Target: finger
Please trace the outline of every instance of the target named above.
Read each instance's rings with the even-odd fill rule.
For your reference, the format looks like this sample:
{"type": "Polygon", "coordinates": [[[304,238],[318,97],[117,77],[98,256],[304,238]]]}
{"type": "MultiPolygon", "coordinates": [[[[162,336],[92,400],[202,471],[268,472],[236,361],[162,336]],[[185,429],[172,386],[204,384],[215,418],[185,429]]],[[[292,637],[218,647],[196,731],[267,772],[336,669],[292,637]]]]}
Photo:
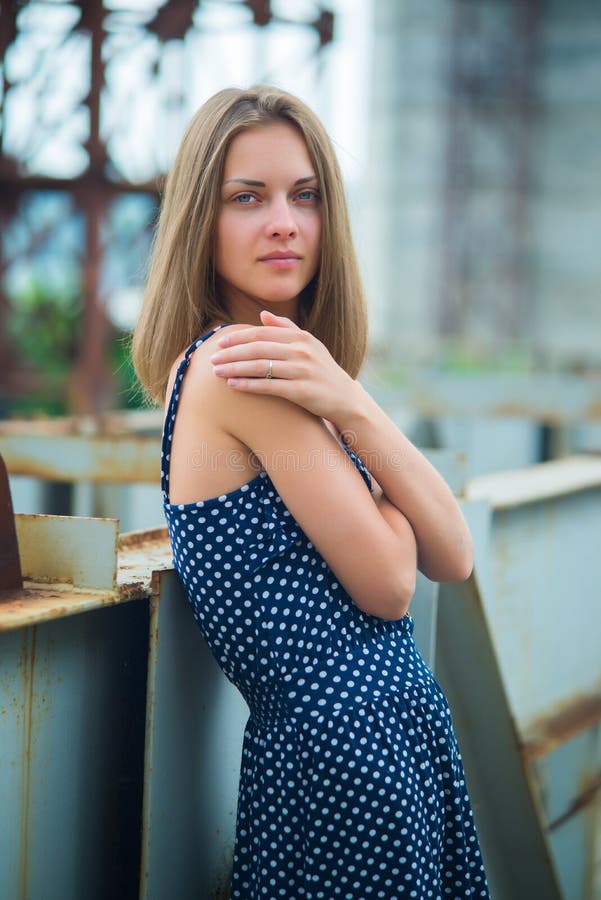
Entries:
{"type": "MultiPolygon", "coordinates": [[[[238,361],[227,364],[221,364],[214,366],[213,373],[219,377],[230,378],[243,378],[264,379],[268,380],[267,375],[269,368],[269,359],[264,358],[256,360],[238,361]]],[[[275,360],[271,357],[271,368],[272,374],[271,379],[290,379],[296,377],[293,368],[287,365],[281,360],[275,360]]]]}
{"type": "Polygon", "coordinates": [[[290,346],[281,342],[254,341],[250,343],[238,346],[222,349],[212,355],[210,359],[213,364],[221,364],[238,361],[257,359],[286,359],[290,357],[290,346]]]}
{"type": "Polygon", "coordinates": [[[231,388],[239,391],[272,396],[276,396],[294,402],[295,382],[291,380],[276,378],[269,379],[263,378],[228,378],[227,383],[231,388]]]}
{"type": "Polygon", "coordinates": [[[217,341],[217,345],[221,348],[247,343],[252,341],[263,340],[285,343],[290,343],[298,339],[299,335],[300,329],[292,329],[270,326],[256,326],[246,329],[237,330],[224,335],[217,341]]]}
{"type": "Polygon", "coordinates": [[[262,310],[260,313],[261,320],[264,325],[270,325],[278,327],[286,327],[295,330],[300,330],[298,326],[290,319],[286,317],[277,315],[268,310],[262,310]]]}

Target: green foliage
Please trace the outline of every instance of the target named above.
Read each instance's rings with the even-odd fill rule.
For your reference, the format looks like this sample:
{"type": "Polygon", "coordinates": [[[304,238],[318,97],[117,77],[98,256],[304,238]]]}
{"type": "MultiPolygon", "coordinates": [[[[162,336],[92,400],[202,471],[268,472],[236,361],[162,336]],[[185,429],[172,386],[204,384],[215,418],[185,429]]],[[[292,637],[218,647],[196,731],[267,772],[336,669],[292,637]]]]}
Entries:
{"type": "Polygon", "coordinates": [[[15,356],[22,366],[41,372],[52,380],[66,376],[75,360],[81,313],[77,293],[74,287],[66,286],[61,290],[51,289],[37,281],[32,280],[28,289],[21,291],[18,297],[12,299],[7,331],[13,343],[15,356]]]}
{"type": "Polygon", "coordinates": [[[111,344],[110,351],[111,371],[116,379],[114,409],[135,409],[147,406],[142,389],[137,378],[132,362],[130,349],[131,335],[121,332],[117,332],[111,344]]]}
{"type": "Polygon", "coordinates": [[[10,298],[10,308],[7,324],[8,337],[11,343],[13,357],[20,371],[30,372],[37,387],[36,394],[14,398],[10,404],[10,414],[14,416],[25,416],[42,414],[55,415],[65,414],[67,404],[66,397],[67,379],[75,360],[80,327],[81,315],[77,284],[66,282],[60,286],[42,283],[38,278],[32,277],[26,285],[21,287],[17,295],[10,298]]]}

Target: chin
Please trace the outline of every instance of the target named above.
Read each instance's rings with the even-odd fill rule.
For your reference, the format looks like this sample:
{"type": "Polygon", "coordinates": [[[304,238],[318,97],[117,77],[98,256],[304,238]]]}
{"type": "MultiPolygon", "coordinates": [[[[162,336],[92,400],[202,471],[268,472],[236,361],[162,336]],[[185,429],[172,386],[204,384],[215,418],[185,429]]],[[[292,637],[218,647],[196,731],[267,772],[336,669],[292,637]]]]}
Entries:
{"type": "Polygon", "coordinates": [[[280,304],[294,302],[299,296],[302,289],[291,291],[265,291],[257,295],[261,302],[272,304],[280,304]]]}

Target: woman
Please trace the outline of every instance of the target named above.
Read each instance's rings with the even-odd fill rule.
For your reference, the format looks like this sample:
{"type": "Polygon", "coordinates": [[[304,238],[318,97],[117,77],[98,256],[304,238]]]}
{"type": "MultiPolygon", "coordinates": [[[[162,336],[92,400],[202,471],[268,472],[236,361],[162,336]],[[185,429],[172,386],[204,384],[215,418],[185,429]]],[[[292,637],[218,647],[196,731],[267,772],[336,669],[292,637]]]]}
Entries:
{"type": "Polygon", "coordinates": [[[441,478],[356,381],[366,345],[366,316],[338,165],[324,128],[305,104],[276,88],[220,91],[199,110],[188,128],[166,186],[146,293],[132,348],[137,372],[151,397],[168,405],[163,440],[162,485],[175,565],[201,630],[226,675],[239,687],[250,708],[243,749],[231,898],[304,898],[489,897],[460,760],[445,699],[413,643],[409,609],[418,568],[434,581],[465,580],[472,569],[472,541],[456,502],[441,478]]]}

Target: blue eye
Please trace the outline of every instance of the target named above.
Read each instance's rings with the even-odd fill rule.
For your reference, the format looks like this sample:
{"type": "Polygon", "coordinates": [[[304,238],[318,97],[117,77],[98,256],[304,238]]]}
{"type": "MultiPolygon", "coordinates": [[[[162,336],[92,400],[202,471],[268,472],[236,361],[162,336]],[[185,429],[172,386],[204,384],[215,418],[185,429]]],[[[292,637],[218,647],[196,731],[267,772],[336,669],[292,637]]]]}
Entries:
{"type": "Polygon", "coordinates": [[[301,201],[308,201],[319,200],[320,198],[319,192],[314,189],[304,189],[297,194],[297,199],[301,201]]]}
{"type": "Polygon", "coordinates": [[[240,194],[235,197],[234,200],[242,205],[248,205],[248,203],[254,199],[253,195],[248,193],[240,194]]]}

